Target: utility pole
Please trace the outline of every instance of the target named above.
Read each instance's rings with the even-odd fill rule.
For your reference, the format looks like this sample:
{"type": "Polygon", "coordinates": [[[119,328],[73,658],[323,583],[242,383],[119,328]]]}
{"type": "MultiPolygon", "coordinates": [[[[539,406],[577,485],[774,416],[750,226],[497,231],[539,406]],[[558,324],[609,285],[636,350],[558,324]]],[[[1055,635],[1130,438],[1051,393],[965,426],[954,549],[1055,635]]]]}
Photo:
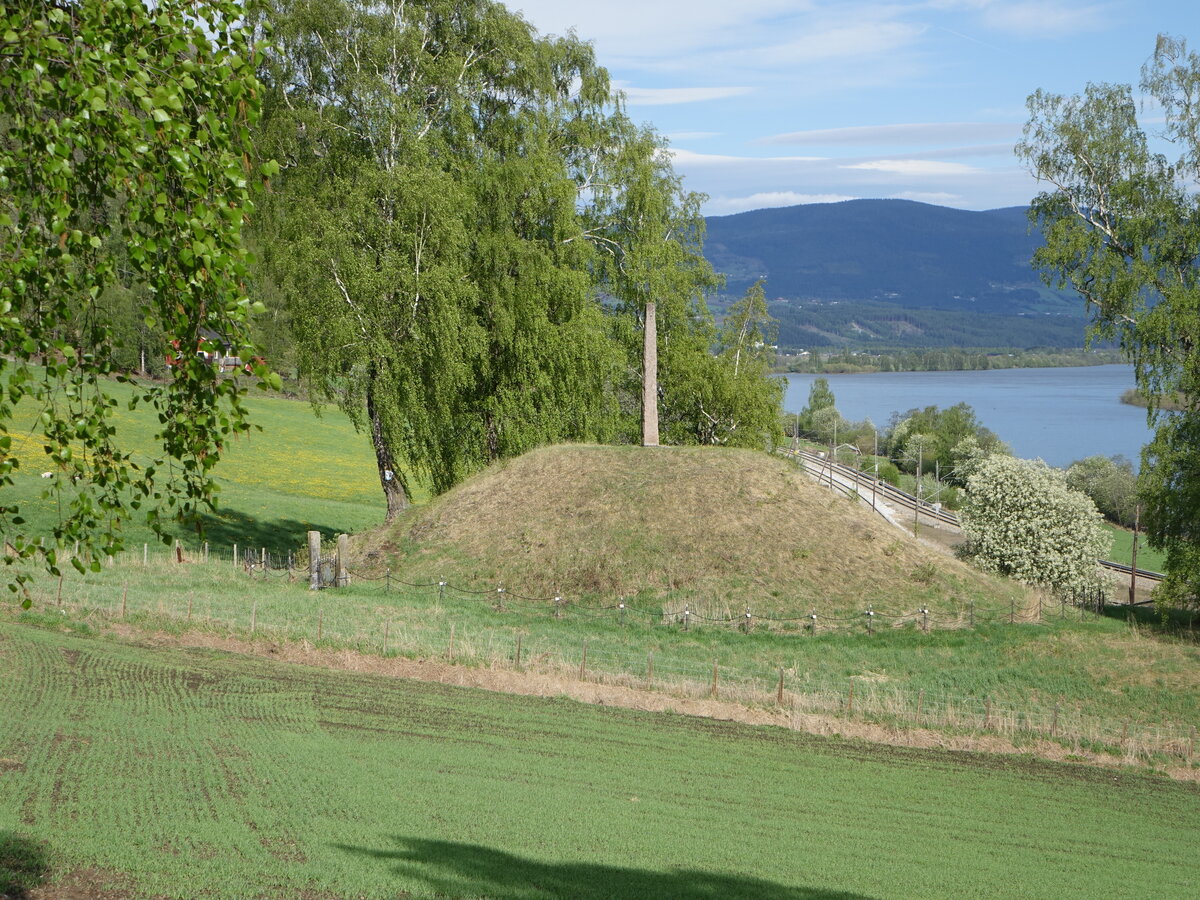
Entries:
{"type": "Polygon", "coordinates": [[[921,493],[923,458],[923,445],[918,445],[918,465],[916,475],[916,500],[914,504],[914,536],[919,536],[919,514],[921,502],[921,493]]]}
{"type": "Polygon", "coordinates": [[[877,430],[873,429],[874,439],[874,450],[873,454],[874,464],[874,479],[872,483],[872,509],[876,510],[876,491],[878,479],[878,439],[877,430]]]}
{"type": "Polygon", "coordinates": [[[1137,560],[1138,540],[1140,528],[1140,503],[1135,504],[1135,521],[1132,541],[1131,570],[1129,592],[1129,603],[1132,608],[1136,601],[1137,569],[1137,560]]]}

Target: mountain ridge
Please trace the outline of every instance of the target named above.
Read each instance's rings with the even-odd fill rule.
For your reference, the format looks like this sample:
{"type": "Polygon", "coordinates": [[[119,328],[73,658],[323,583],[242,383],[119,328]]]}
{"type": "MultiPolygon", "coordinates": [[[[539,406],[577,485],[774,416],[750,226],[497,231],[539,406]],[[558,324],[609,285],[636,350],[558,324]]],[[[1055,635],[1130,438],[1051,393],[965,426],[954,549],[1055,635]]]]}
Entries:
{"type": "Polygon", "coordinates": [[[970,211],[907,200],[859,200],[770,208],[707,218],[706,256],[715,269],[726,276],[726,292],[716,305],[741,295],[757,278],[766,277],[765,290],[780,325],[780,344],[818,346],[1082,346],[1086,321],[1083,304],[1074,294],[1045,286],[1030,261],[1042,238],[1029,224],[1025,206],[970,211]],[[831,317],[829,306],[851,307],[831,317]]]}

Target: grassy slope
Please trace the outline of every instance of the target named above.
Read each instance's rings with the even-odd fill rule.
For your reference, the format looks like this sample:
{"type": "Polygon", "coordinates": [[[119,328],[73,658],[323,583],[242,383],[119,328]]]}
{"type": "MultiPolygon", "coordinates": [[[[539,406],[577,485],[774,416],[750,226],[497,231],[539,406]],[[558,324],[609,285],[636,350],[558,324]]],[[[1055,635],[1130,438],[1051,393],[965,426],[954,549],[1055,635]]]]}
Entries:
{"type": "Polygon", "coordinates": [[[44,842],[59,871],[87,865],[124,876],[126,885],[157,896],[412,896],[780,898],[1188,896],[1200,890],[1192,840],[1200,803],[1197,787],[1123,773],[962,754],[911,752],[765,729],[312,670],[211,653],[151,650],[0,624],[0,707],[8,712],[0,738],[0,840],[44,842]]]}
{"type": "MultiPolygon", "coordinates": [[[[326,409],[319,420],[308,403],[259,395],[248,402],[252,421],[263,429],[231,443],[216,470],[222,491],[219,511],[206,519],[207,538],[213,545],[227,548],[233,543],[285,552],[303,544],[305,531],[315,529],[329,535],[341,532],[355,532],[376,526],[382,519],[383,505],[369,438],[356,433],[347,418],[335,409],[326,409]]],[[[48,533],[58,514],[56,502],[38,496],[48,483],[39,476],[47,467],[45,454],[29,430],[34,414],[32,404],[24,403],[14,421],[14,453],[22,463],[11,495],[20,503],[33,533],[48,533]]],[[[115,418],[120,445],[145,459],[154,451],[155,420],[145,409],[131,412],[125,406],[131,391],[125,386],[111,382],[106,388],[120,403],[115,418]]],[[[131,521],[125,528],[127,544],[133,547],[155,539],[146,525],[131,521]]],[[[178,526],[173,533],[191,547],[199,542],[194,530],[178,526]]]]}
{"type": "Polygon", "coordinates": [[[540,449],[481,473],[424,507],[414,509],[390,530],[362,542],[363,563],[389,564],[415,579],[446,576],[465,583],[504,584],[535,595],[635,596],[717,614],[750,606],[758,613],[807,613],[810,606],[861,610],[865,602],[912,610],[927,602],[975,600],[1006,605],[1015,586],[985,576],[963,564],[929,549],[860,505],[820,487],[787,461],[756,452],[713,448],[664,448],[571,446],[540,449]]]}

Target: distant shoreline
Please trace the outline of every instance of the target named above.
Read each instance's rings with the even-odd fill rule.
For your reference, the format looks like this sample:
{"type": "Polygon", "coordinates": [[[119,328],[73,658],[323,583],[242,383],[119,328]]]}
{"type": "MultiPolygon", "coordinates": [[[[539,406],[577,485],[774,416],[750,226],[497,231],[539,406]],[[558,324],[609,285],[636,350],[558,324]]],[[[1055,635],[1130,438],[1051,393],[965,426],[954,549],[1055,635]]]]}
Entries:
{"type": "Polygon", "coordinates": [[[781,354],[772,370],[776,374],[866,374],[899,372],[986,371],[1019,368],[1065,368],[1123,364],[1127,361],[1118,349],[1095,350],[1077,349],[1040,351],[946,348],[938,350],[918,350],[889,353],[873,353],[866,351],[848,351],[824,354],[797,355],[781,354]]]}
{"type": "MultiPolygon", "coordinates": [[[[1130,388],[1120,395],[1120,403],[1145,408],[1149,406],[1148,398],[1138,388],[1130,388]]],[[[1184,405],[1179,399],[1160,398],[1156,405],[1158,409],[1170,411],[1178,411],[1184,409],[1184,405]]]]}

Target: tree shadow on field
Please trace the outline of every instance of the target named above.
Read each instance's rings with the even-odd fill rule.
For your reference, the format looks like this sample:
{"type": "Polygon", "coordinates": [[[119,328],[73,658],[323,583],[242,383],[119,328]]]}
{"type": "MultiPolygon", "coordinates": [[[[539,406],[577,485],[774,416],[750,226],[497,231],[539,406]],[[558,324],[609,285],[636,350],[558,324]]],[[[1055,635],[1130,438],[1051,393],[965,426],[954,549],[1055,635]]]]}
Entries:
{"type": "Polygon", "coordinates": [[[865,895],[818,888],[792,887],[742,875],[685,869],[655,871],[589,863],[549,863],[525,858],[478,845],[396,836],[397,849],[377,849],[339,845],[338,849],[393,865],[394,874],[423,882],[438,896],[456,897],[557,898],[578,898],[584,900],[631,897],[676,898],[683,900],[866,900],[865,895]]]}
{"type": "Polygon", "coordinates": [[[29,891],[39,885],[45,880],[50,868],[49,852],[46,844],[11,831],[0,829],[0,895],[19,900],[29,896],[29,891]]]}
{"type": "Polygon", "coordinates": [[[1107,618],[1131,622],[1139,628],[1158,634],[1167,635],[1186,642],[1200,643],[1200,619],[1195,610],[1169,609],[1159,610],[1151,606],[1130,607],[1123,605],[1107,605],[1102,614],[1107,618]]]}
{"type": "MultiPolygon", "coordinates": [[[[235,509],[222,507],[217,514],[205,514],[199,517],[204,530],[203,540],[208,542],[213,551],[228,552],[235,542],[241,547],[256,550],[263,547],[270,553],[284,555],[291,551],[300,550],[306,546],[308,531],[320,531],[323,542],[348,529],[334,525],[303,522],[291,518],[262,519],[235,509]]],[[[200,541],[194,528],[176,528],[177,535],[185,544],[195,547],[200,541]]]]}

